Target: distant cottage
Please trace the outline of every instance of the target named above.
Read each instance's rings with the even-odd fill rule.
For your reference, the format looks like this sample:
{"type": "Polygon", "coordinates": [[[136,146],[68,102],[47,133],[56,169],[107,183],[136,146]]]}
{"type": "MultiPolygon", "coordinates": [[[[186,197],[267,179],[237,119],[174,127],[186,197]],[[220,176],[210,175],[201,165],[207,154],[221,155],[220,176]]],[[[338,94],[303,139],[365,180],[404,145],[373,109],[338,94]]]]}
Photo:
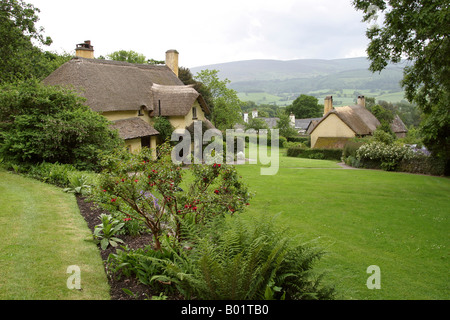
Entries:
{"type": "MultiPolygon", "coordinates": [[[[359,96],[356,105],[333,108],[332,96],[325,97],[324,110],[324,116],[314,126],[310,132],[312,148],[343,148],[347,140],[354,137],[371,136],[380,124],[378,120],[365,106],[365,100],[364,96],[359,96]]],[[[398,137],[403,137],[406,133],[406,127],[397,115],[390,127],[398,137]]]]}
{"type": "Polygon", "coordinates": [[[155,117],[162,116],[167,118],[175,129],[184,129],[190,127],[196,121],[202,121],[209,129],[214,127],[205,117],[210,111],[203,97],[190,85],[184,85],[178,77],[178,52],[174,50],[166,51],[166,65],[148,65],[106,60],[94,59],[93,48],[89,40],[85,42],[76,46],[76,57],[64,64],[42,81],[47,85],[59,85],[71,87],[87,100],[86,104],[93,110],[100,113],[113,123],[112,127],[118,130],[119,134],[125,141],[126,145],[130,152],[135,152],[144,147],[156,148],[157,144],[161,142],[158,138],[159,133],[153,126],[155,117]]]}

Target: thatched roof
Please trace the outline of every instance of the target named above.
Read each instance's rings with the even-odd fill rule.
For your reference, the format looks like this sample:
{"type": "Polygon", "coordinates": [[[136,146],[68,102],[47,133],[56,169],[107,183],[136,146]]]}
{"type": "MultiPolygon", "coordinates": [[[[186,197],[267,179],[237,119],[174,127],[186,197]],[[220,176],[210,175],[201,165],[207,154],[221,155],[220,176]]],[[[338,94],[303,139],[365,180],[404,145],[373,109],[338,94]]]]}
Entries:
{"type": "Polygon", "coordinates": [[[359,105],[350,106],[338,107],[333,109],[326,114],[324,116],[317,124],[311,132],[312,133],[330,114],[334,114],[337,116],[349,127],[358,135],[369,135],[373,133],[380,124],[377,118],[368,110],[364,107],[359,105]]]}
{"type": "Polygon", "coordinates": [[[391,128],[394,133],[405,133],[408,131],[405,125],[398,115],[395,115],[394,119],[390,125],[391,128]]]}
{"type": "Polygon", "coordinates": [[[153,116],[185,116],[190,110],[196,100],[198,101],[205,114],[209,114],[210,111],[202,96],[194,89],[192,85],[162,85],[154,83],[151,89],[153,100],[153,116]],[[161,114],[159,108],[159,107],[161,107],[161,114]]]}
{"type": "MultiPolygon", "coordinates": [[[[169,101],[175,103],[172,107],[166,104],[166,94],[162,98],[162,105],[168,108],[166,115],[181,114],[186,115],[188,102],[182,100],[186,98],[193,103],[200,95],[192,88],[187,89],[170,68],[164,65],[153,65],[133,64],[125,62],[95,59],[86,59],[77,57],[67,62],[42,81],[47,85],[56,85],[71,86],[87,99],[86,103],[95,111],[99,112],[133,110],[140,110],[142,106],[151,112],[155,107],[155,98],[152,94],[161,92],[153,87],[157,84],[174,88],[171,92],[183,92],[169,101]],[[174,89],[180,87],[178,91],[174,89]],[[189,91],[189,95],[185,94],[189,91]]],[[[168,93],[166,89],[163,93],[168,93]]],[[[204,102],[203,98],[198,98],[204,102]]]]}
{"type": "Polygon", "coordinates": [[[123,119],[114,121],[111,127],[118,130],[120,137],[125,140],[130,139],[139,138],[147,136],[157,135],[160,133],[146,122],[140,118],[136,117],[135,118],[123,119]]]}
{"type": "MultiPolygon", "coordinates": [[[[198,120],[196,120],[202,122],[202,133],[203,133],[207,130],[212,129],[216,129],[215,127],[209,120],[205,119],[204,121],[198,120]]],[[[195,122],[194,120],[190,125],[186,127],[186,130],[192,135],[194,134],[195,122]]]]}

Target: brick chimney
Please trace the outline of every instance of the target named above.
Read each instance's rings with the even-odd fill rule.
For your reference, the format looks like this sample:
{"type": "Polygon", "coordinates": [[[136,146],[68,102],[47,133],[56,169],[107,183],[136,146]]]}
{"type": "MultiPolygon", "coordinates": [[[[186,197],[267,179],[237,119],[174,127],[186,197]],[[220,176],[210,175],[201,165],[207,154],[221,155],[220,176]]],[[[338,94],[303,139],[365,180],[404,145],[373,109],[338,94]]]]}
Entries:
{"type": "Polygon", "coordinates": [[[94,59],[94,50],[90,40],[86,40],[84,43],[78,44],[77,43],[75,50],[76,54],[76,57],[86,58],[90,59],[94,59]]]}
{"type": "Polygon", "coordinates": [[[175,74],[178,78],[178,72],[179,68],[178,63],[178,57],[179,53],[175,50],[171,49],[173,50],[170,50],[166,51],[166,58],[165,63],[175,74]]]}
{"type": "Polygon", "coordinates": [[[324,116],[333,109],[333,101],[332,96],[327,96],[324,101],[324,111],[323,116],[324,116]]]}

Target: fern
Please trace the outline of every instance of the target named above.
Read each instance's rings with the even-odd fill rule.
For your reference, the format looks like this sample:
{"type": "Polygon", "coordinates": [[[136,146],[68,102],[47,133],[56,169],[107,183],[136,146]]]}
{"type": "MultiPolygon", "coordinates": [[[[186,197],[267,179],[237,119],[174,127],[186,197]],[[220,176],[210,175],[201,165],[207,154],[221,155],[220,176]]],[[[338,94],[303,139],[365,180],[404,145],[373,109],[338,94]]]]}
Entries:
{"type": "Polygon", "coordinates": [[[286,299],[328,299],[333,297],[334,290],[321,285],[322,275],[316,276],[312,269],[314,262],[322,256],[322,251],[300,244],[288,237],[285,230],[277,229],[272,221],[258,221],[246,222],[237,216],[224,218],[217,217],[204,226],[185,223],[182,227],[185,243],[189,243],[189,250],[175,246],[166,239],[162,241],[163,254],[152,254],[140,251],[138,255],[132,255],[123,263],[123,268],[130,269],[133,262],[137,275],[143,282],[155,285],[161,283],[177,290],[185,297],[207,300],[286,299]]]}

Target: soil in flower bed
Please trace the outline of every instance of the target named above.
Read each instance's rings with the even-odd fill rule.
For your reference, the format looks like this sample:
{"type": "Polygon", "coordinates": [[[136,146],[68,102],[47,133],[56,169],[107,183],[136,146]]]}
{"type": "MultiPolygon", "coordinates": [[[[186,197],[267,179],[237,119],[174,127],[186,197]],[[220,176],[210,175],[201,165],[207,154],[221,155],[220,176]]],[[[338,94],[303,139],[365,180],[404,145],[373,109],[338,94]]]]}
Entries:
{"type": "MultiPolygon", "coordinates": [[[[110,293],[112,300],[140,300],[151,299],[152,295],[158,295],[157,293],[151,292],[151,288],[141,283],[135,278],[127,278],[123,276],[120,279],[107,273],[111,290],[110,293]],[[125,293],[123,289],[129,289],[134,295],[133,297],[125,293]]],[[[95,226],[101,223],[99,216],[103,213],[110,214],[104,210],[103,210],[91,202],[87,202],[85,197],[77,197],[77,201],[80,212],[86,221],[90,230],[93,234],[95,226]]],[[[151,234],[144,234],[139,236],[120,235],[116,236],[124,241],[123,245],[127,245],[131,249],[143,248],[151,243],[153,239],[151,234]]],[[[98,245],[99,250],[105,267],[105,273],[107,270],[107,265],[106,261],[110,253],[115,253],[117,249],[111,246],[104,250],[98,245]]],[[[169,295],[168,299],[180,299],[180,297],[170,297],[169,295]]],[[[117,248],[120,249],[120,244],[117,248]]]]}

